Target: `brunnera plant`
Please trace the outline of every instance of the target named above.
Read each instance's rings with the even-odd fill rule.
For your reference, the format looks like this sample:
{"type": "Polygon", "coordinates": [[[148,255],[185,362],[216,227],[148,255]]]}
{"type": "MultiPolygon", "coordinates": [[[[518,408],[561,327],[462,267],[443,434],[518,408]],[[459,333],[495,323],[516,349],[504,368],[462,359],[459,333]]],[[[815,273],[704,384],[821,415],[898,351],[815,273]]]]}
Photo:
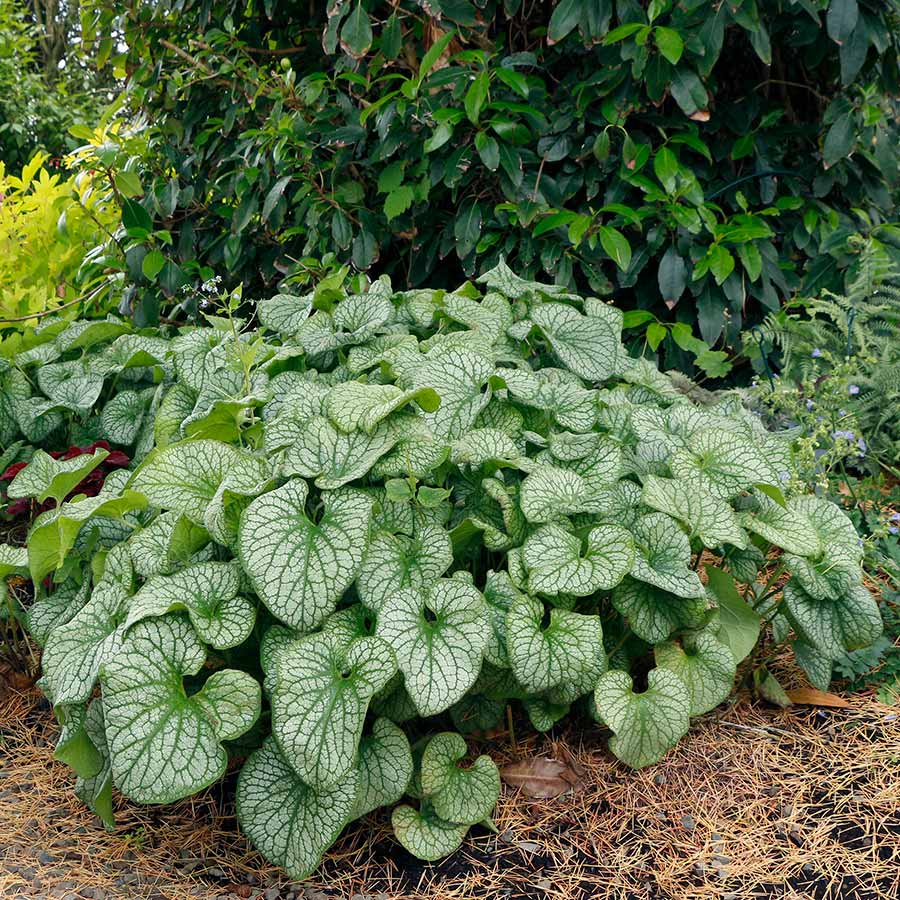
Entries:
{"type": "MultiPolygon", "coordinates": [[[[4,438],[36,441],[69,424],[128,451],[137,464],[109,474],[96,497],[69,496],[95,459],[56,460],[39,450],[8,487],[9,496],[63,500],[35,519],[25,548],[3,548],[4,571],[28,572],[37,598],[22,616],[43,647],[43,686],[64,726],[57,753],[77,769],[79,794],[109,823],[113,787],[138,803],[168,803],[201,790],[222,776],[231,759],[244,760],[236,786],[239,823],[255,846],[296,878],[309,874],[349,821],[387,805],[400,844],[427,861],[455,851],[471,825],[489,821],[501,783],[489,756],[472,757],[466,738],[501,723],[509,704],[521,705],[535,729],[546,730],[572,710],[610,729],[610,751],[633,768],[654,763],[688,731],[691,719],[725,700],[766,619],[819,686],[828,684],[833,658],[874,641],[882,629],[877,603],[861,583],[861,546],[851,523],[837,507],[814,496],[792,494],[790,443],[765,429],[731,394],[699,407],[651,363],[623,351],[621,312],[599,300],[522,279],[501,263],[474,287],[396,292],[381,278],[362,294],[279,295],[258,304],[258,328],[238,319],[240,297],[230,296],[206,326],[150,333],[116,322],[79,323],[21,336],[2,376],[18,388],[5,400],[4,438]],[[781,552],[764,585],[757,574],[772,549],[781,552]]],[[[771,694],[771,678],[760,668],[755,679],[771,694]]]]}

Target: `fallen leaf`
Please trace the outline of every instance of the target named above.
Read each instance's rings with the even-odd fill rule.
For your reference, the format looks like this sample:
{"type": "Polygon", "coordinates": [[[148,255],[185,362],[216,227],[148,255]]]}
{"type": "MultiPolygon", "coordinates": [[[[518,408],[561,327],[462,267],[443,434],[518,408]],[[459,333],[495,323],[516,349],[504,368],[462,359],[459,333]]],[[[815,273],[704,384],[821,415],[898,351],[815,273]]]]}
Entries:
{"type": "Polygon", "coordinates": [[[835,694],[818,690],[811,687],[802,687],[786,691],[791,701],[797,704],[804,705],[818,706],[836,708],[845,708],[850,706],[849,702],[845,699],[835,694]]]}
{"type": "Polygon", "coordinates": [[[543,758],[530,759],[508,765],[500,770],[501,777],[506,784],[518,788],[527,796],[538,799],[550,799],[567,792],[584,788],[584,770],[572,757],[567,761],[543,758]]]}

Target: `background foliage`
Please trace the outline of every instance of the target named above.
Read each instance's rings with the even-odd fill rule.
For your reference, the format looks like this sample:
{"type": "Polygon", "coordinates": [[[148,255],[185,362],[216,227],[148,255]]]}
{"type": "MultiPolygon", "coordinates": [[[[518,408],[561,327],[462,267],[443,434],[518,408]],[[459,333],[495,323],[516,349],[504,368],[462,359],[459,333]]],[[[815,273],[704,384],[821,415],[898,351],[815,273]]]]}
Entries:
{"type": "MultiPolygon", "coordinates": [[[[339,266],[392,277],[397,285],[454,285],[505,258],[527,276],[535,273],[651,311],[625,324],[696,323],[705,342],[734,341],[742,327],[793,294],[838,287],[851,260],[846,241],[853,232],[877,233],[895,208],[897,172],[898,3],[863,0],[617,1],[538,3],[450,0],[426,3],[335,0],[325,3],[166,0],[157,4],[86,5],[83,36],[107,48],[112,34],[123,34],[127,49],[108,63],[128,75],[128,99],[151,123],[140,205],[166,237],[143,241],[143,253],[158,249],[172,262],[162,286],[168,296],[209,267],[245,284],[251,297],[286,276],[302,282],[339,266]]],[[[647,337],[653,349],[662,341],[674,364],[690,360],[669,329],[656,324],[647,337]]],[[[134,301],[156,296],[149,277],[134,301]]]]}
{"type": "Polygon", "coordinates": [[[26,165],[37,151],[48,154],[54,167],[61,165],[63,155],[79,144],[68,131],[73,124],[94,125],[113,97],[114,80],[109,69],[101,70],[96,64],[104,61],[102,51],[94,55],[79,52],[80,8],[79,0],[1,0],[0,5],[0,158],[12,172],[26,165]]]}

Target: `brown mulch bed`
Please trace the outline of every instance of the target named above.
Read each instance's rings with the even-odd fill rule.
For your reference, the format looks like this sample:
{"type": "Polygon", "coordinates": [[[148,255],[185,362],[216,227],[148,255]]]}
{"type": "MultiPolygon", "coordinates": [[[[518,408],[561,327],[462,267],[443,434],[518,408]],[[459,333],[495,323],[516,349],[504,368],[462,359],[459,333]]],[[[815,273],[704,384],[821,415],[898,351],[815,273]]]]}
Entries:
{"type": "Polygon", "coordinates": [[[552,800],[532,800],[506,786],[495,814],[499,835],[475,827],[459,852],[435,865],[414,860],[393,841],[384,811],[349,827],[311,880],[293,885],[250,848],[237,830],[232,807],[233,779],[181,803],[165,808],[140,807],[118,800],[116,830],[111,835],[73,795],[71,771],[51,758],[57,732],[47,705],[35,689],[11,687],[0,703],[0,897],[162,900],[261,898],[265,900],[416,900],[486,900],[490,898],[606,898],[620,900],[807,898],[842,900],[895,899],[900,893],[900,712],[868,697],[849,697],[849,707],[773,709],[742,699],[696,722],[690,734],[659,764],[634,773],[607,754],[603,731],[593,725],[552,736],[519,735],[514,752],[505,734],[482,747],[501,764],[537,757],[573,758],[584,770],[582,788],[552,800]]]}

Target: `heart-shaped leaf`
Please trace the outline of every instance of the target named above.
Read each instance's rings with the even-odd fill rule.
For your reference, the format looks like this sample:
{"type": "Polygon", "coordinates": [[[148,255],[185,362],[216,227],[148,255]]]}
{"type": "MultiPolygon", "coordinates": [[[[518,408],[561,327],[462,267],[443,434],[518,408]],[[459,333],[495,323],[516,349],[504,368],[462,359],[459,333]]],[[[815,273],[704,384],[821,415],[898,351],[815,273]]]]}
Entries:
{"type": "Polygon", "coordinates": [[[689,529],[692,537],[696,536],[708,547],[717,547],[728,543],[739,548],[747,547],[747,535],[740,526],[732,508],[709,489],[709,484],[700,476],[677,479],[662,478],[652,475],[645,475],[643,479],[642,503],[654,509],[666,513],[683,522],[689,529]]]}
{"type": "Polygon", "coordinates": [[[674,672],[686,685],[690,701],[690,716],[699,715],[712,709],[728,697],[733,687],[736,670],[736,663],[731,650],[709,631],[703,631],[683,639],[681,645],[674,642],[663,643],[653,648],[657,666],[674,672]]]}
{"type": "Polygon", "coordinates": [[[551,609],[545,623],[545,605],[535,598],[520,594],[512,604],[506,618],[506,640],[511,668],[519,682],[530,691],[543,691],[569,681],[579,680],[583,672],[590,673],[594,683],[605,668],[602,625],[598,616],[581,614],[561,609],[551,609]]]}
{"type": "Polygon", "coordinates": [[[33,497],[40,503],[52,498],[58,504],[92,471],[104,461],[110,452],[104,449],[97,449],[91,454],[83,454],[67,459],[55,459],[40,449],[37,449],[26,467],[19,472],[8,485],[7,493],[10,498],[33,497]]]}
{"type": "Polygon", "coordinates": [[[426,413],[424,418],[436,437],[450,439],[461,438],[472,427],[478,414],[490,400],[491,392],[487,384],[494,368],[491,362],[479,354],[463,349],[449,348],[440,352],[431,351],[414,372],[414,389],[432,388],[440,398],[440,405],[435,411],[426,413]]]}
{"type": "Polygon", "coordinates": [[[457,579],[439,579],[426,589],[404,589],[388,597],[379,612],[377,634],[393,648],[408,691],[421,715],[434,715],[447,709],[464,695],[478,677],[490,630],[487,608],[482,594],[471,585],[457,579]]]}
{"type": "Polygon", "coordinates": [[[749,440],[734,432],[715,430],[699,430],[689,438],[688,449],[676,451],[671,460],[671,470],[676,479],[694,483],[700,476],[721,499],[727,500],[756,484],[778,485],[780,481],[777,473],[761,451],[749,440]]]}
{"type": "Polygon", "coordinates": [[[119,518],[132,511],[142,509],[147,505],[146,497],[134,491],[126,490],[120,493],[111,486],[108,478],[107,484],[99,495],[64,503],[37,516],[29,533],[27,542],[30,574],[35,584],[41,582],[45,576],[63,565],[82,528],[89,520],[104,517],[119,518]]]}
{"type": "Polygon", "coordinates": [[[208,562],[190,566],[174,575],[158,575],[150,578],[131,600],[125,624],[126,629],[148,617],[158,617],[174,611],[187,611],[191,623],[203,641],[218,649],[227,649],[243,643],[252,631],[256,615],[255,607],[247,598],[240,595],[241,583],[240,569],[233,563],[208,562]]]}
{"type": "Polygon", "coordinates": [[[360,779],[359,791],[352,817],[358,818],[382,806],[389,805],[399,800],[405,792],[413,773],[413,759],[408,739],[402,730],[389,719],[383,717],[375,720],[370,734],[364,734],[360,740],[357,763],[360,779]]]}
{"type": "Polygon", "coordinates": [[[391,384],[367,384],[356,381],[350,381],[336,385],[329,393],[325,404],[328,416],[333,423],[346,433],[356,430],[372,433],[380,423],[394,412],[413,402],[417,403],[422,409],[433,412],[440,407],[440,398],[432,388],[405,391],[391,384]]]}
{"type": "Polygon", "coordinates": [[[817,556],[821,551],[821,540],[803,505],[798,505],[796,498],[789,500],[785,508],[761,492],[756,492],[757,508],[752,512],[743,512],[738,515],[742,526],[788,552],[801,556],[817,556]]]}
{"type": "Polygon", "coordinates": [[[784,586],[784,605],[786,613],[802,636],[811,644],[832,659],[840,657],[845,651],[857,649],[871,645],[883,631],[883,624],[877,603],[869,590],[859,583],[837,599],[817,599],[806,592],[797,580],[791,579],[784,586]]]}
{"type": "Polygon", "coordinates": [[[198,674],[207,655],[185,618],[173,616],[146,620],[135,625],[114,657],[104,662],[101,672],[105,721],[114,781],[121,791],[139,803],[168,803],[197,792],[219,778],[225,771],[228,756],[220,741],[237,738],[253,725],[260,712],[261,691],[257,682],[245,672],[227,669],[215,671],[197,693],[187,697],[183,682],[184,677],[198,674]]]}
{"type": "Polygon", "coordinates": [[[689,729],[690,697],[686,686],[674,672],[656,667],[647,674],[647,690],[636,694],[630,674],[620,670],[612,670],[601,676],[595,692],[595,702],[599,714],[615,733],[608,745],[618,758],[633,768],[640,768],[658,761],[689,729]]]}
{"type": "Polygon", "coordinates": [[[317,867],[325,850],[332,844],[352,816],[360,786],[360,775],[353,767],[333,787],[316,790],[304,783],[283,757],[274,739],[270,737],[249,758],[241,770],[236,791],[237,816],[242,829],[253,845],[273,863],[283,868],[292,879],[303,880],[317,867]]]}
{"type": "Polygon", "coordinates": [[[547,525],[533,534],[526,542],[523,549],[523,560],[528,570],[529,586],[532,591],[549,594],[567,593],[577,596],[586,596],[598,590],[607,590],[619,583],[635,563],[634,544],[627,529],[614,525],[601,525],[590,530],[583,549],[579,538],[558,525],[547,525]]]}
{"type": "Polygon", "coordinates": [[[277,656],[275,685],[272,696],[272,727],[283,756],[306,784],[318,789],[331,786],[344,777],[353,765],[369,702],[374,695],[386,685],[397,670],[393,652],[384,641],[376,637],[366,637],[352,641],[347,647],[335,634],[321,633],[302,638],[281,649],[277,656]]]}
{"type": "Polygon", "coordinates": [[[324,494],[324,510],[317,523],[308,517],[305,508],[309,487],[300,479],[294,479],[280,487],[255,499],[243,513],[239,529],[238,550],[242,564],[260,598],[279,619],[300,630],[311,630],[323,621],[355,578],[366,551],[372,503],[371,497],[349,488],[324,494]]]}
{"type": "Polygon", "coordinates": [[[322,489],[334,489],[364,476],[378,460],[393,447],[399,436],[398,432],[387,423],[379,424],[371,434],[360,430],[343,432],[324,417],[314,417],[304,424],[297,439],[287,449],[282,467],[285,474],[314,478],[316,486],[322,489]]]}
{"type": "Polygon", "coordinates": [[[632,530],[636,552],[631,574],[633,578],[651,584],[677,596],[687,598],[704,597],[704,588],[697,574],[690,569],[691,553],[689,540],[674,520],[667,515],[659,513],[652,513],[637,519],[632,530]]]}
{"type": "Polygon", "coordinates": [[[42,658],[43,673],[42,687],[55,704],[75,704],[90,699],[101,665],[113,658],[121,648],[125,630],[123,622],[127,600],[126,591],[118,581],[99,583],[84,606],[66,623],[55,628],[49,635],[42,658]]]}
{"type": "Polygon", "coordinates": [[[466,741],[456,732],[443,732],[431,738],[424,750],[421,762],[421,787],[423,795],[428,799],[439,817],[449,822],[473,825],[490,817],[499,796],[500,788],[500,776],[496,765],[490,757],[482,754],[464,769],[459,764],[467,754],[466,741]]]}
{"type": "Polygon", "coordinates": [[[227,483],[235,490],[255,491],[268,477],[268,467],[264,460],[252,456],[228,444],[212,440],[202,439],[174,444],[154,451],[144,462],[135,474],[131,486],[145,495],[151,503],[165,510],[174,510],[182,513],[199,525],[205,525],[204,517],[209,505],[223,484],[227,483]]]}
{"type": "Polygon", "coordinates": [[[554,303],[545,303],[532,309],[532,319],[541,330],[556,355],[569,370],[589,381],[604,381],[612,376],[618,370],[620,355],[620,340],[610,323],[603,318],[583,315],[572,307],[554,303]]]}
{"type": "Polygon", "coordinates": [[[461,844],[468,830],[468,825],[448,822],[440,818],[427,801],[422,801],[419,811],[408,805],[399,806],[394,809],[391,820],[394,833],[401,845],[416,857],[425,861],[433,862],[454,852],[461,844]]]}
{"type": "Polygon", "coordinates": [[[424,524],[414,529],[415,535],[393,534],[383,531],[376,534],[371,541],[357,578],[357,586],[361,601],[374,610],[379,610],[387,597],[399,589],[407,587],[421,589],[443,574],[452,563],[453,553],[450,537],[444,529],[434,524],[424,524]]]}
{"type": "Polygon", "coordinates": [[[613,605],[625,618],[634,633],[651,644],[666,640],[673,632],[701,625],[708,606],[705,597],[685,598],[677,596],[646,582],[627,577],[613,591],[611,597],[613,605]]]}

